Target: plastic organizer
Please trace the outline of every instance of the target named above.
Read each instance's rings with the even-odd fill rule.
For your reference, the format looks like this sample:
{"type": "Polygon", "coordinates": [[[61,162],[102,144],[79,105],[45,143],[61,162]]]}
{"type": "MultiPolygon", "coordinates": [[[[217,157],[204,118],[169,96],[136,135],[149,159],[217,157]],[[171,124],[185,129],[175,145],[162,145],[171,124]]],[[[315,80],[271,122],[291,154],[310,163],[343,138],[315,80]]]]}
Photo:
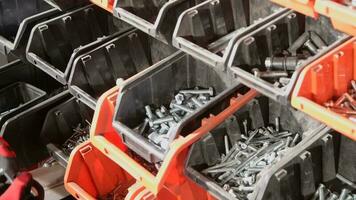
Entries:
{"type": "Polygon", "coordinates": [[[99,7],[92,5],[86,6],[40,23],[35,26],[32,30],[26,52],[27,60],[63,84],[66,84],[68,80],[74,59],[80,54],[90,50],[109,40],[117,34],[128,30],[130,26],[124,25],[119,28],[114,23],[114,17],[99,7]]]}
{"type": "Polygon", "coordinates": [[[224,69],[228,61],[233,45],[237,39],[243,36],[265,24],[287,11],[287,9],[283,9],[267,0],[250,0],[246,1],[234,0],[208,0],[185,11],[180,15],[173,36],[173,45],[183,51],[213,66],[218,66],[224,69]]]}
{"type": "MultiPolygon", "coordinates": [[[[44,143],[49,151],[51,156],[56,160],[63,166],[66,167],[68,162],[70,151],[71,149],[65,151],[61,148],[69,148],[64,146],[67,141],[75,134],[82,137],[87,137],[76,132],[76,128],[84,132],[87,130],[88,137],[89,139],[89,131],[91,124],[90,124],[95,110],[93,110],[73,97],[68,100],[56,106],[51,108],[47,113],[42,127],[40,135],[42,143],[44,143]]],[[[75,148],[73,147],[68,147],[71,148],[75,148]]]]}
{"type": "Polygon", "coordinates": [[[109,41],[79,56],[73,63],[73,68],[68,83],[70,92],[79,99],[89,106],[94,109],[98,98],[106,91],[115,86],[116,81],[118,78],[127,79],[142,71],[176,51],[176,50],[161,42],[152,38],[138,30],[133,30],[131,31],[116,37],[109,41]]]}
{"type": "MultiPolygon", "coordinates": [[[[231,195],[228,191],[224,190],[222,186],[209,177],[203,174],[201,171],[216,164],[221,159],[221,155],[226,153],[225,150],[224,136],[228,138],[227,144],[231,147],[235,141],[241,138],[241,134],[247,135],[246,131],[243,125],[243,121],[247,120],[247,126],[251,130],[257,129],[261,127],[266,127],[275,123],[275,118],[279,117],[279,132],[288,131],[299,134],[302,139],[296,146],[290,148],[285,152],[283,157],[288,157],[294,151],[298,150],[301,143],[306,142],[326,127],[303,113],[292,108],[292,107],[283,105],[265,96],[260,96],[247,102],[238,109],[232,112],[221,121],[221,122],[208,127],[205,130],[207,134],[194,144],[190,150],[189,156],[186,163],[186,175],[191,179],[213,195],[216,199],[240,199],[231,195]]],[[[253,192],[241,199],[263,199],[259,197],[261,195],[259,189],[267,183],[263,180],[258,179],[264,175],[257,175],[256,182],[253,186],[254,188],[253,192]]],[[[268,173],[269,169],[278,163],[278,162],[262,169],[261,174],[268,173]]],[[[285,199],[283,198],[271,198],[274,199],[285,199]]]]}
{"type": "MultiPolygon", "coordinates": [[[[284,104],[289,104],[291,94],[299,75],[305,66],[306,66],[316,59],[337,46],[347,39],[349,37],[331,28],[330,22],[327,18],[323,17],[316,19],[302,15],[292,11],[289,11],[276,19],[254,31],[240,38],[234,45],[228,65],[236,75],[238,80],[250,87],[254,88],[261,93],[284,104]],[[266,71],[265,60],[267,57],[282,56],[277,53],[282,50],[286,50],[294,44],[294,42],[306,31],[312,31],[322,39],[327,46],[328,47],[321,47],[316,54],[304,60],[298,61],[298,64],[294,71],[289,71],[289,75],[290,79],[284,87],[275,86],[274,82],[270,82],[266,79],[254,76],[251,69],[255,68],[261,71],[266,71]]],[[[318,46],[322,46],[325,44],[318,44],[318,46]]]]}
{"type": "Polygon", "coordinates": [[[113,14],[117,17],[148,34],[166,43],[171,43],[172,39],[172,35],[179,16],[183,11],[187,9],[204,1],[205,0],[173,0],[169,1],[165,0],[161,1],[151,0],[141,0],[137,1],[125,0],[117,0],[114,5],[113,14]]]}
{"type": "Polygon", "coordinates": [[[351,86],[350,81],[356,79],[356,39],[352,38],[346,42],[329,52],[306,67],[300,76],[292,96],[292,105],[296,108],[302,111],[324,123],[348,137],[356,141],[356,124],[347,118],[337,113],[331,111],[324,107],[323,103],[333,98],[337,98],[347,91],[351,86]]]}
{"type": "MultiPolygon", "coordinates": [[[[2,127],[1,131],[1,135],[10,145],[11,143],[11,148],[15,151],[18,162],[20,168],[30,168],[42,161],[46,159],[50,156],[47,150],[46,145],[42,142],[41,133],[42,128],[47,114],[52,108],[68,100],[71,96],[68,91],[64,91],[24,111],[9,119],[2,127]]],[[[54,127],[59,129],[61,127],[54,127]]]]}
{"type": "Polygon", "coordinates": [[[32,28],[37,22],[57,13],[59,13],[59,10],[41,0],[1,0],[0,17],[1,18],[0,25],[0,53],[7,54],[21,45],[26,45],[29,34],[32,28]]]}

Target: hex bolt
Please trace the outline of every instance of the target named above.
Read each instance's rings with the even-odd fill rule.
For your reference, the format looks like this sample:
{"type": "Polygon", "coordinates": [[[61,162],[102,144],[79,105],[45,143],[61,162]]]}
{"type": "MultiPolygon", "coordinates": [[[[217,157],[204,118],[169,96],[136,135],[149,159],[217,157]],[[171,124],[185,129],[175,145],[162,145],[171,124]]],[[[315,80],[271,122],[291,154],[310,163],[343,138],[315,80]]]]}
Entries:
{"type": "Polygon", "coordinates": [[[191,99],[194,104],[198,107],[202,107],[205,105],[195,97],[192,97],[191,99]]]}
{"type": "Polygon", "coordinates": [[[154,119],[154,115],[153,114],[150,106],[148,105],[146,105],[145,108],[146,114],[150,120],[154,119]]]}
{"type": "Polygon", "coordinates": [[[300,61],[298,57],[295,56],[291,57],[267,57],[265,60],[265,66],[267,69],[274,70],[275,70],[294,71],[296,68],[299,62],[300,61]]]}
{"type": "Polygon", "coordinates": [[[211,87],[207,88],[209,89],[195,90],[181,90],[180,93],[185,94],[209,94],[211,96],[215,95],[214,94],[214,89],[211,87]]]}
{"type": "Polygon", "coordinates": [[[257,68],[253,68],[252,71],[252,72],[254,75],[254,76],[262,78],[273,78],[288,77],[288,73],[285,71],[261,71],[257,68]]]}
{"type": "Polygon", "coordinates": [[[177,108],[185,112],[189,113],[193,113],[195,111],[190,108],[186,106],[173,103],[171,104],[173,108],[177,108]]]}
{"type": "Polygon", "coordinates": [[[166,117],[160,118],[152,121],[152,124],[155,125],[159,125],[165,123],[174,121],[174,117],[172,116],[168,116],[166,117]]]}
{"type": "Polygon", "coordinates": [[[304,44],[305,47],[314,55],[316,55],[318,52],[318,48],[309,38],[304,44]]]}
{"type": "Polygon", "coordinates": [[[182,105],[185,99],[185,98],[184,94],[180,93],[178,93],[175,97],[176,102],[177,104],[182,105]]]}

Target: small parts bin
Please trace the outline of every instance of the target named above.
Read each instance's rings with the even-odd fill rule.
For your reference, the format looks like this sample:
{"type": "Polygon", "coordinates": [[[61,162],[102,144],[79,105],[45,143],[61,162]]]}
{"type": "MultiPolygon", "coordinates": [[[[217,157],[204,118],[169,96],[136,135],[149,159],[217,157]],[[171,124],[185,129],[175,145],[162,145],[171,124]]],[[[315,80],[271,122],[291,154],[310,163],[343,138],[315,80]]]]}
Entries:
{"type": "Polygon", "coordinates": [[[9,119],[2,127],[0,132],[2,137],[10,144],[11,144],[11,148],[15,151],[19,164],[21,168],[27,168],[32,167],[45,159],[49,157],[46,147],[42,141],[40,136],[44,121],[45,121],[46,115],[52,108],[68,100],[71,96],[67,90],[58,94],[38,104],[15,116],[9,119]]]}
{"type": "Polygon", "coordinates": [[[296,108],[308,114],[324,123],[348,137],[356,141],[356,124],[347,118],[326,108],[323,104],[328,101],[336,99],[351,88],[350,80],[356,80],[356,39],[352,38],[343,44],[328,53],[312,63],[305,68],[300,76],[292,96],[292,105],[296,108]]]}
{"type": "MultiPolygon", "coordinates": [[[[289,146],[284,152],[281,158],[288,157],[290,153],[299,148],[300,144],[308,140],[320,131],[326,127],[308,117],[303,113],[296,110],[291,107],[282,105],[278,102],[264,96],[260,96],[246,103],[239,109],[232,112],[219,123],[206,129],[207,134],[192,146],[187,160],[185,174],[218,199],[263,199],[261,198],[256,198],[259,194],[258,188],[263,187],[266,181],[260,180],[262,176],[256,175],[253,186],[248,186],[244,185],[244,187],[254,189],[247,195],[235,197],[228,188],[222,189],[226,187],[225,183],[218,183],[209,175],[201,171],[220,163],[220,159],[224,159],[221,154],[228,156],[226,146],[230,151],[236,145],[238,141],[244,142],[242,135],[252,138],[254,130],[258,130],[262,127],[267,127],[268,130],[275,129],[274,137],[277,137],[278,133],[283,133],[288,132],[296,134],[302,139],[296,142],[296,146],[289,146]],[[248,135],[248,131],[252,135],[248,135]],[[276,118],[279,119],[276,123],[276,118]]],[[[277,158],[273,163],[262,169],[258,174],[262,174],[278,162],[277,158]]],[[[212,176],[220,176],[225,172],[218,172],[212,176]]],[[[237,170],[241,164],[230,166],[237,170]]],[[[252,164],[253,160],[245,166],[253,168],[252,164]]],[[[273,140],[266,138],[262,142],[269,142],[273,140]]],[[[241,152],[246,150],[241,149],[236,151],[237,155],[241,152]]],[[[248,139],[253,147],[255,141],[248,139]]],[[[269,199],[285,199],[283,198],[266,198],[269,199]]],[[[239,183],[235,188],[240,188],[238,186],[243,184],[239,183]]],[[[282,139],[278,138],[278,143],[282,139]]],[[[241,165],[245,162],[243,159],[241,165]]],[[[238,178],[235,178],[237,184],[238,178]]]]}
{"type": "Polygon", "coordinates": [[[113,13],[111,12],[113,12],[113,8],[115,1],[116,0],[89,0],[93,3],[108,11],[109,12],[113,13]]]}
{"type": "MultiPolygon", "coordinates": [[[[94,5],[89,5],[41,23],[36,25],[32,30],[26,52],[27,60],[63,84],[67,83],[74,58],[85,51],[90,50],[98,46],[112,37],[117,33],[117,29],[115,25],[113,16],[108,13],[104,10],[94,5]],[[114,34],[110,38],[110,34],[114,34]]],[[[127,30],[129,26],[122,26],[119,31],[123,32],[127,30]]]]}
{"type": "Polygon", "coordinates": [[[84,200],[107,199],[124,199],[124,198],[128,192],[128,188],[135,183],[134,179],[123,169],[108,158],[96,148],[93,145],[89,140],[76,147],[72,153],[66,171],[64,181],[66,190],[77,199],[84,200]]]}
{"type": "Polygon", "coordinates": [[[48,111],[45,119],[43,125],[40,135],[43,143],[46,144],[48,149],[50,153],[64,168],[67,164],[69,156],[72,150],[80,143],[88,139],[91,120],[93,116],[94,112],[93,110],[73,97],[48,111]]]}
{"type": "Polygon", "coordinates": [[[319,184],[322,183],[333,192],[340,194],[342,188],[347,188],[355,194],[356,190],[355,186],[356,164],[355,153],[356,147],[356,143],[340,134],[332,132],[322,131],[301,145],[270,169],[268,173],[264,173],[261,180],[265,183],[258,188],[259,192],[258,199],[280,199],[303,200],[307,200],[311,199],[318,188],[319,184]]]}
{"type": "Polygon", "coordinates": [[[175,52],[176,50],[138,30],[132,30],[113,39],[88,52],[81,55],[74,61],[73,68],[68,84],[70,92],[79,99],[94,109],[98,98],[106,91],[114,86],[118,78],[126,79],[142,71],[150,66],[175,52]]]}
{"type": "Polygon", "coordinates": [[[29,84],[22,82],[16,82],[4,88],[0,88],[0,127],[10,118],[23,111],[35,104],[39,102],[41,99],[45,97],[46,94],[47,93],[29,84]]]}
{"type": "Polygon", "coordinates": [[[220,65],[220,67],[226,66],[230,52],[235,41],[242,36],[266,23],[287,11],[287,9],[283,9],[267,0],[250,0],[246,1],[234,0],[222,0],[218,1],[214,0],[209,0],[183,12],[179,18],[173,35],[173,45],[185,52],[213,66],[220,65]]]}
{"type": "Polygon", "coordinates": [[[196,116],[206,111],[210,103],[223,99],[236,84],[232,76],[228,73],[207,65],[204,63],[184,53],[179,52],[150,67],[146,72],[134,77],[120,85],[121,89],[118,99],[113,125],[123,139],[124,143],[135,152],[150,162],[158,162],[163,160],[167,151],[157,147],[141,134],[135,128],[145,121],[145,106],[159,106],[163,105],[169,109],[171,100],[174,99],[178,91],[191,88],[198,87],[206,88],[213,87],[215,97],[208,103],[197,109],[188,115],[173,128],[170,129],[167,135],[169,143],[176,138],[181,130],[182,126],[190,121],[195,121],[196,116]]]}
{"type": "MultiPolygon", "coordinates": [[[[317,12],[330,18],[335,28],[339,30],[354,36],[356,36],[356,5],[347,5],[342,2],[348,2],[346,1],[324,0],[316,0],[315,5],[315,9],[317,12]]],[[[351,4],[351,1],[347,1],[350,2],[351,4]]]]}
{"type": "Polygon", "coordinates": [[[0,53],[7,54],[11,51],[16,49],[20,45],[26,45],[29,34],[32,28],[38,21],[50,16],[56,13],[59,13],[59,10],[41,0],[1,0],[0,17],[0,53]]]}
{"type": "Polygon", "coordinates": [[[113,13],[117,17],[148,34],[162,41],[167,43],[171,43],[172,37],[173,32],[179,16],[183,11],[187,9],[204,1],[205,0],[165,0],[161,1],[151,0],[119,0],[115,2],[113,13]]]}
{"type": "Polygon", "coordinates": [[[299,75],[304,67],[314,60],[337,46],[347,39],[347,36],[330,27],[330,22],[326,17],[321,17],[316,20],[312,18],[290,11],[260,28],[242,37],[236,42],[229,61],[228,65],[237,76],[238,80],[250,87],[254,88],[261,93],[284,104],[288,104],[292,90],[299,75]],[[273,68],[279,64],[278,58],[295,60],[295,62],[283,61],[283,68],[273,68]],[[269,63],[273,66],[268,68],[267,59],[273,59],[269,63]],[[308,46],[314,51],[307,49],[307,43],[312,45],[308,46]]]}
{"type": "Polygon", "coordinates": [[[236,88],[223,100],[219,101],[214,101],[207,111],[202,113],[197,113],[196,118],[183,126],[180,131],[181,135],[172,142],[170,149],[157,172],[150,171],[143,163],[137,161],[126,147],[119,136],[108,121],[112,119],[114,115],[115,107],[119,88],[115,87],[102,95],[98,102],[97,110],[94,116],[91,137],[95,146],[108,157],[123,168],[147,189],[155,195],[168,195],[167,199],[183,198],[188,199],[213,199],[209,194],[184,176],[183,172],[185,159],[187,155],[187,148],[205,134],[204,128],[193,131],[201,126],[201,120],[208,126],[220,122],[227,112],[219,114],[221,111],[230,106],[234,110],[239,108],[243,104],[253,98],[256,94],[256,92],[247,88],[241,86],[236,88]],[[237,91],[245,95],[236,97],[237,91]],[[209,120],[202,120],[209,117],[209,120]]]}

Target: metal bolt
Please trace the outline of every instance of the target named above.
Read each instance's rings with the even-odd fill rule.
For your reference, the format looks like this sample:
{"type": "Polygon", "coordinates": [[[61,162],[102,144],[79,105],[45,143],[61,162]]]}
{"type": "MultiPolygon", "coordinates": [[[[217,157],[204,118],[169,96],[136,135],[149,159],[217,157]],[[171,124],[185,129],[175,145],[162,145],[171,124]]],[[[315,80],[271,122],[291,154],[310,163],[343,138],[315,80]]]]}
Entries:
{"type": "Polygon", "coordinates": [[[192,97],[191,99],[194,104],[198,107],[202,107],[205,105],[195,97],[192,97]]]}
{"type": "Polygon", "coordinates": [[[288,77],[288,73],[285,71],[261,71],[257,68],[254,68],[253,67],[252,72],[254,75],[254,76],[262,78],[275,78],[284,77],[288,77]]]}
{"type": "Polygon", "coordinates": [[[185,94],[210,94],[208,95],[212,96],[214,95],[214,91],[212,87],[207,88],[209,89],[195,90],[181,90],[180,93],[185,94]]]}
{"type": "Polygon", "coordinates": [[[166,117],[160,118],[152,121],[152,124],[155,125],[159,125],[165,123],[174,121],[174,117],[172,116],[168,116],[166,117]]]}
{"type": "Polygon", "coordinates": [[[275,124],[276,132],[279,132],[280,130],[280,122],[279,117],[276,117],[275,120],[275,124]]]}
{"type": "Polygon", "coordinates": [[[345,188],[345,189],[342,190],[340,196],[339,195],[339,200],[346,200],[346,197],[349,195],[350,191],[351,190],[349,190],[345,188]]]}
{"type": "Polygon", "coordinates": [[[177,108],[185,112],[189,113],[193,113],[195,111],[193,110],[190,108],[189,108],[186,106],[173,103],[171,104],[173,108],[177,108]]]}
{"type": "Polygon", "coordinates": [[[318,47],[316,46],[315,45],[309,38],[304,44],[305,47],[314,55],[316,55],[318,52],[318,47]]]}
{"type": "Polygon", "coordinates": [[[265,67],[268,69],[290,71],[294,71],[296,68],[299,62],[299,58],[295,56],[291,57],[267,57],[265,60],[265,67]]]}
{"type": "Polygon", "coordinates": [[[150,106],[148,105],[146,105],[145,108],[146,113],[147,117],[151,120],[154,119],[154,115],[153,114],[150,106]]]}
{"type": "Polygon", "coordinates": [[[184,94],[180,93],[178,93],[175,97],[176,102],[177,104],[182,105],[185,99],[185,98],[184,94]]]}

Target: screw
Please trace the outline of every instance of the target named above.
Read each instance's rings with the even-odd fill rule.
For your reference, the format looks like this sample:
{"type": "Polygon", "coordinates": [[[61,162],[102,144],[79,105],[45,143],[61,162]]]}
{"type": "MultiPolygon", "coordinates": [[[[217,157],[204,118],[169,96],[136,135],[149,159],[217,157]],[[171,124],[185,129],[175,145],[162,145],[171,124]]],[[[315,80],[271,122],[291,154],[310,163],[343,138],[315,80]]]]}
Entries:
{"type": "Polygon", "coordinates": [[[152,122],[153,125],[159,125],[165,123],[174,121],[174,120],[173,116],[169,116],[161,118],[160,118],[153,121],[152,122]]]}
{"type": "Polygon", "coordinates": [[[275,127],[276,125],[275,129],[276,127],[276,132],[279,132],[280,130],[280,122],[279,117],[276,117],[275,120],[275,127]]]}
{"type": "Polygon", "coordinates": [[[214,95],[214,91],[212,87],[207,88],[209,89],[197,90],[181,90],[180,93],[185,94],[210,94],[208,95],[212,96],[214,95]]]}
{"type": "Polygon", "coordinates": [[[314,55],[316,55],[318,53],[318,49],[313,42],[309,39],[304,43],[304,46],[314,55]]]}
{"type": "Polygon", "coordinates": [[[249,121],[245,120],[243,122],[244,131],[247,136],[248,130],[248,122],[249,121]]]}
{"type": "Polygon", "coordinates": [[[345,189],[342,190],[340,196],[339,195],[339,200],[345,200],[348,195],[349,195],[350,191],[349,190],[345,188],[345,189]]]}
{"type": "Polygon", "coordinates": [[[185,99],[185,98],[184,94],[180,93],[178,93],[175,97],[175,99],[177,103],[177,104],[182,105],[185,99]]]}
{"type": "Polygon", "coordinates": [[[186,106],[173,103],[171,105],[173,108],[177,108],[185,112],[189,113],[193,113],[195,111],[191,109],[186,106]]]}
{"type": "Polygon", "coordinates": [[[285,71],[261,71],[257,68],[254,68],[253,67],[252,72],[254,75],[254,76],[262,78],[275,78],[284,77],[288,77],[288,73],[285,71]]]}
{"type": "Polygon", "coordinates": [[[146,114],[150,120],[154,119],[154,115],[153,114],[150,106],[149,105],[145,106],[145,108],[146,114]]]}
{"type": "Polygon", "coordinates": [[[226,156],[229,152],[229,144],[228,137],[226,134],[224,137],[225,150],[226,156]]]}
{"type": "Polygon", "coordinates": [[[199,101],[196,97],[192,97],[191,99],[194,104],[199,107],[203,107],[205,105],[203,103],[199,101]]]}
{"type": "Polygon", "coordinates": [[[296,68],[299,62],[299,58],[294,56],[292,57],[267,57],[265,60],[265,66],[266,68],[271,70],[272,69],[288,71],[294,71],[296,68]]]}

